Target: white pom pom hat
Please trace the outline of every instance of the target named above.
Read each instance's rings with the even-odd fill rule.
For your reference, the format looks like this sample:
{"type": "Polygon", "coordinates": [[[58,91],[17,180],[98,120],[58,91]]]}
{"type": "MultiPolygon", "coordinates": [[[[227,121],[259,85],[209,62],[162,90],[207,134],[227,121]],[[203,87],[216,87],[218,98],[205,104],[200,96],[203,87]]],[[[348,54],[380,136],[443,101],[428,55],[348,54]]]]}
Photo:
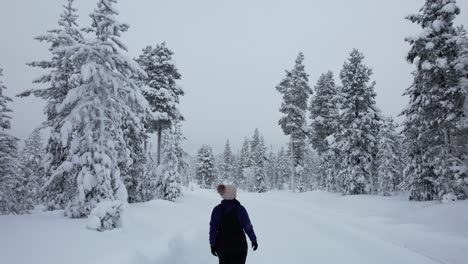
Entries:
{"type": "Polygon", "coordinates": [[[236,197],[237,190],[234,186],[230,185],[228,185],[220,184],[219,186],[218,184],[217,190],[221,197],[225,200],[234,200],[236,197]]]}

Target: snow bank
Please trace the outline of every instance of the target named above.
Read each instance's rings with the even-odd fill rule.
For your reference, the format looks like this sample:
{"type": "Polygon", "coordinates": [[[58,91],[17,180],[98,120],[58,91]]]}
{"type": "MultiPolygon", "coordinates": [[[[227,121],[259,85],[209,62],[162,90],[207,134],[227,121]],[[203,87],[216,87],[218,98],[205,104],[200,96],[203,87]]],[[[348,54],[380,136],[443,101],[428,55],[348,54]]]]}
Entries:
{"type": "MultiPolygon", "coordinates": [[[[468,257],[468,201],[458,201],[449,203],[431,202],[413,203],[408,201],[405,195],[394,197],[362,196],[344,196],[322,192],[299,193],[277,192],[258,194],[239,192],[238,197],[248,210],[259,240],[259,250],[255,252],[249,251],[248,263],[266,264],[301,263],[418,264],[465,264],[468,257]]],[[[208,224],[211,211],[219,201],[219,196],[212,190],[187,191],[177,202],[157,201],[130,205],[121,218],[122,227],[106,232],[96,232],[85,227],[90,224],[88,219],[69,219],[62,216],[64,212],[37,212],[31,215],[11,216],[0,216],[0,263],[17,264],[101,264],[105,263],[120,264],[214,264],[218,261],[211,256],[208,243],[208,224]]],[[[111,203],[100,206],[94,213],[100,223],[120,207],[111,203]]]]}
{"type": "Polygon", "coordinates": [[[90,213],[88,218],[89,222],[87,226],[90,229],[100,231],[111,230],[118,227],[121,227],[121,220],[124,209],[126,204],[121,201],[116,200],[114,201],[104,201],[98,204],[90,213]]]}

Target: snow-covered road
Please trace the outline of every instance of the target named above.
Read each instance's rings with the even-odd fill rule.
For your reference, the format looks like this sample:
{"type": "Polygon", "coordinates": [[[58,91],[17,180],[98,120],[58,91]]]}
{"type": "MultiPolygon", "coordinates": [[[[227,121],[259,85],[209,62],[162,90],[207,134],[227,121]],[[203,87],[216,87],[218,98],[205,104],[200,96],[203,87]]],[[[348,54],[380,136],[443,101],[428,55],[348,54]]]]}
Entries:
{"type": "MultiPolygon", "coordinates": [[[[273,192],[265,194],[240,193],[238,198],[248,209],[259,240],[259,250],[255,252],[249,251],[248,263],[266,264],[303,263],[340,263],[379,264],[392,263],[405,264],[434,263],[465,264],[468,258],[468,202],[458,202],[450,204],[426,203],[410,203],[398,197],[387,198],[372,196],[358,196],[344,197],[322,192],[295,194],[287,192],[273,192]]],[[[15,264],[82,264],[86,263],[141,264],[201,264],[218,263],[210,254],[208,240],[208,223],[211,210],[220,200],[213,191],[196,191],[187,193],[176,203],[156,201],[131,206],[126,213],[123,229],[100,233],[86,229],[86,220],[73,220],[62,218],[56,213],[44,213],[26,216],[0,216],[0,259],[2,263],[15,264]]]]}

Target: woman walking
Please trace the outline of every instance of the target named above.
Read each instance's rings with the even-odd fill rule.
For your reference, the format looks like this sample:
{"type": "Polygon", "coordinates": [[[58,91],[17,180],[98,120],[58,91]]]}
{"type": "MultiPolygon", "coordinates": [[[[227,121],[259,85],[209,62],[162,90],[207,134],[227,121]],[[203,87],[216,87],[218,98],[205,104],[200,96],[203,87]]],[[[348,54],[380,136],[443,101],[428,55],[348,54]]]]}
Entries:
{"type": "Polygon", "coordinates": [[[257,250],[258,245],[255,233],[246,210],[236,198],[236,187],[229,185],[218,185],[217,190],[223,199],[220,204],[214,208],[211,216],[210,227],[210,237],[211,251],[213,255],[219,257],[219,264],[245,264],[247,255],[247,243],[245,234],[247,234],[252,244],[253,251],[257,250]]]}

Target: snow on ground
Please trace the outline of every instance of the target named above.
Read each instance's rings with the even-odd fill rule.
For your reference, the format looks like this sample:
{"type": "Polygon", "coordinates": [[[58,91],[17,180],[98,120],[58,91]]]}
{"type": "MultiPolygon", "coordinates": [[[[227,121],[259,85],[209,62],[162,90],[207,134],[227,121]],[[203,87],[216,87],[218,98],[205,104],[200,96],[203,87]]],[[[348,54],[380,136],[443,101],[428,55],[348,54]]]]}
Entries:
{"type": "MultiPolygon", "coordinates": [[[[259,239],[259,250],[255,252],[249,251],[248,263],[267,264],[306,263],[412,264],[435,263],[466,264],[468,257],[468,201],[445,204],[434,202],[414,203],[406,202],[405,197],[343,196],[322,192],[296,194],[288,192],[272,192],[264,194],[241,193],[237,196],[248,210],[259,239]]],[[[183,198],[174,203],[163,201],[155,201],[130,206],[125,215],[122,228],[102,233],[86,229],[88,221],[84,219],[73,220],[62,217],[58,211],[19,216],[0,216],[0,263],[11,264],[156,264],[215,264],[218,260],[211,256],[208,243],[208,223],[212,208],[220,201],[215,191],[198,190],[193,192],[186,192],[183,198]]]]}

